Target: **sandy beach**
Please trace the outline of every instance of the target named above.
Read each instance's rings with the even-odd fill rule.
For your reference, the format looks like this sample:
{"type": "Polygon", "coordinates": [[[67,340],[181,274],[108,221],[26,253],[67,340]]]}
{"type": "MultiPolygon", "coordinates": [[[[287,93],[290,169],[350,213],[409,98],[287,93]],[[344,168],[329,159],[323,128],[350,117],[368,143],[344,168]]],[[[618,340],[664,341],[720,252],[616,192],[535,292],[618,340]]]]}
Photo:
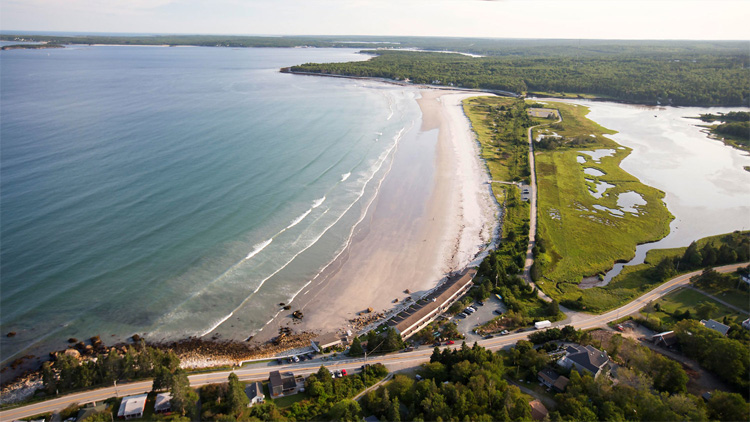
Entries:
{"type": "Polygon", "coordinates": [[[478,95],[440,90],[422,90],[418,102],[422,112],[421,125],[411,129],[416,135],[407,137],[400,144],[378,194],[344,252],[290,304],[292,310],[301,310],[305,315],[301,321],[292,320],[289,312],[282,313],[255,336],[254,341],[263,342],[277,336],[280,326],[290,326],[297,332],[325,333],[345,329],[357,332],[362,323],[351,323],[361,312],[371,306],[376,314],[394,310],[408,297],[419,297],[438,285],[449,272],[462,269],[476,261],[477,255],[493,240],[498,210],[487,185],[488,177],[484,164],[479,157],[478,146],[461,105],[462,99],[478,95]]]}

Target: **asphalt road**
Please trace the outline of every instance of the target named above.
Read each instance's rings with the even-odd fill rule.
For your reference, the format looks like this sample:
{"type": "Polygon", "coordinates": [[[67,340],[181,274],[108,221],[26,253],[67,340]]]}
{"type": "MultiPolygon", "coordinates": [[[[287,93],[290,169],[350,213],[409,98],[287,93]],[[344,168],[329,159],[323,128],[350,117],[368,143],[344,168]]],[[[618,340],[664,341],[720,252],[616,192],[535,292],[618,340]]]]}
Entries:
{"type": "MultiPolygon", "coordinates": [[[[94,401],[99,401],[116,395],[119,397],[147,392],[151,390],[152,383],[150,380],[72,394],[50,400],[0,412],[0,421],[8,421],[61,410],[73,403],[83,404],[94,401]]],[[[647,303],[669,293],[678,288],[687,284],[692,276],[699,274],[700,270],[676,277],[633,301],[617,309],[601,315],[595,315],[575,321],[571,324],[578,329],[587,329],[601,326],[612,320],[637,312],[647,303]]],[[[270,372],[275,370],[292,371],[297,375],[306,375],[317,371],[322,363],[332,370],[345,369],[350,372],[356,372],[364,362],[364,358],[331,360],[323,362],[319,359],[286,365],[260,364],[250,368],[233,370],[241,380],[266,380],[270,372]]],[[[433,347],[423,347],[410,352],[396,353],[369,358],[367,363],[382,363],[391,371],[410,368],[429,360],[433,347]]],[[[480,345],[491,350],[496,350],[513,345],[519,340],[527,338],[529,331],[478,341],[480,345]]],[[[231,371],[189,375],[191,385],[197,387],[208,384],[226,382],[231,371]]],[[[746,263],[729,265],[715,268],[720,273],[734,272],[737,268],[750,264],[746,263]]],[[[452,348],[460,347],[460,343],[452,346],[443,346],[452,348]]]]}

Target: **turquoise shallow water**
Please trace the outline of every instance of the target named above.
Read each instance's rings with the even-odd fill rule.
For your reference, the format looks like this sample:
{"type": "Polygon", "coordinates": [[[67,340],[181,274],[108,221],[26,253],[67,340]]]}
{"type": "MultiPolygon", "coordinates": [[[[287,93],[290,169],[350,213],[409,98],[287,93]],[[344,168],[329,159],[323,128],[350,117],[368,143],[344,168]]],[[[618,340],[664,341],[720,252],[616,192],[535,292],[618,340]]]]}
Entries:
{"type": "Polygon", "coordinates": [[[347,61],[365,58],[351,50],[99,47],[0,52],[0,223],[0,320],[3,332],[17,331],[15,338],[1,337],[3,362],[22,351],[61,346],[67,338],[97,335],[114,340],[145,331],[155,339],[202,335],[243,305],[247,318],[237,323],[238,336],[251,335],[275,314],[278,302],[288,300],[340,250],[374,191],[398,139],[420,114],[412,91],[342,79],[294,76],[277,72],[280,67],[312,61],[347,61]]]}

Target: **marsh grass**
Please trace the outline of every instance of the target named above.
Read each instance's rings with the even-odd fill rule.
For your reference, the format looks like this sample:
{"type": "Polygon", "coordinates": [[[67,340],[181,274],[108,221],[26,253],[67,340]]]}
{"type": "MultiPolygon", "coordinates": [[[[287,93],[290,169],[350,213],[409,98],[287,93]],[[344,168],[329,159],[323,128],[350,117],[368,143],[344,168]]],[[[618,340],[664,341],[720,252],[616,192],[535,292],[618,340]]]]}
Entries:
{"type": "Polygon", "coordinates": [[[656,241],[667,235],[672,217],[663,202],[663,192],[643,184],[636,178],[620,168],[620,162],[632,151],[617,144],[605,135],[616,133],[586,118],[588,108],[579,105],[547,102],[548,107],[559,108],[564,121],[553,130],[565,138],[569,146],[536,153],[536,166],[539,195],[538,202],[538,237],[545,243],[546,251],[537,256],[545,279],[540,285],[547,294],[558,300],[581,300],[586,310],[601,310],[610,308],[631,296],[629,289],[581,290],[578,285],[582,278],[602,274],[611,268],[615,262],[633,259],[636,244],[656,241]],[[617,196],[625,192],[637,192],[647,203],[637,207],[638,212],[616,215],[606,210],[595,209],[594,204],[618,211],[617,196]],[[606,182],[614,186],[605,191],[602,197],[597,200],[589,191],[596,182],[606,182]],[[612,155],[596,160],[579,152],[612,148],[612,155]],[[584,174],[584,168],[592,168],[605,173],[599,177],[584,174]],[[580,155],[586,159],[582,164],[576,160],[580,155]]]}

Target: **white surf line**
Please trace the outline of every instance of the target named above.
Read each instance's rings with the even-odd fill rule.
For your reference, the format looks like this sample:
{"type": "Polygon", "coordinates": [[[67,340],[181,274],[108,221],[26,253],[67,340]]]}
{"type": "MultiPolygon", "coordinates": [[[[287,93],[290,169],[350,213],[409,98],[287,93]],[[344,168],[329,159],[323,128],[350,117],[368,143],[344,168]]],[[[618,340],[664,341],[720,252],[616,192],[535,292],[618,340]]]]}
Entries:
{"type": "MultiPolygon", "coordinates": [[[[393,162],[392,159],[391,164],[386,172],[380,180],[376,189],[375,193],[370,201],[366,206],[364,211],[359,219],[352,227],[349,235],[345,244],[333,259],[328,262],[320,271],[289,299],[286,303],[291,303],[297,296],[315,280],[347,250],[351,244],[354,232],[358,226],[364,219],[366,217],[370,207],[378,195],[382,184],[392,168],[393,162]]],[[[412,121],[409,126],[409,130],[413,127],[414,121],[412,121]]],[[[393,146],[397,148],[398,142],[393,146]]],[[[399,136],[399,142],[401,137],[399,136]]]]}
{"type": "Polygon", "coordinates": [[[341,179],[341,183],[342,182],[346,181],[351,175],[351,172],[350,172],[343,174],[341,179]]]}
{"type": "MultiPolygon", "coordinates": [[[[295,258],[317,243],[328,230],[338,223],[343,216],[347,214],[350,209],[361,199],[367,186],[380,169],[387,158],[400,141],[406,128],[402,128],[397,135],[394,143],[386,152],[383,158],[366,182],[363,185],[358,196],[331,225],[327,227],[307,246],[291,257],[285,264],[261,281],[257,288],[226,316],[217,323],[213,325],[211,329],[200,335],[202,337],[208,334],[232,316],[250,300],[260,289],[267,281],[289,265],[295,258]]],[[[305,285],[306,287],[312,280],[305,285]]],[[[330,265],[330,261],[326,266],[330,265]]],[[[300,292],[298,291],[294,296],[300,292]]],[[[380,184],[377,189],[379,190],[380,184]]],[[[355,226],[360,222],[358,221],[355,226]]],[[[382,178],[380,183],[382,184],[382,178]]]]}

